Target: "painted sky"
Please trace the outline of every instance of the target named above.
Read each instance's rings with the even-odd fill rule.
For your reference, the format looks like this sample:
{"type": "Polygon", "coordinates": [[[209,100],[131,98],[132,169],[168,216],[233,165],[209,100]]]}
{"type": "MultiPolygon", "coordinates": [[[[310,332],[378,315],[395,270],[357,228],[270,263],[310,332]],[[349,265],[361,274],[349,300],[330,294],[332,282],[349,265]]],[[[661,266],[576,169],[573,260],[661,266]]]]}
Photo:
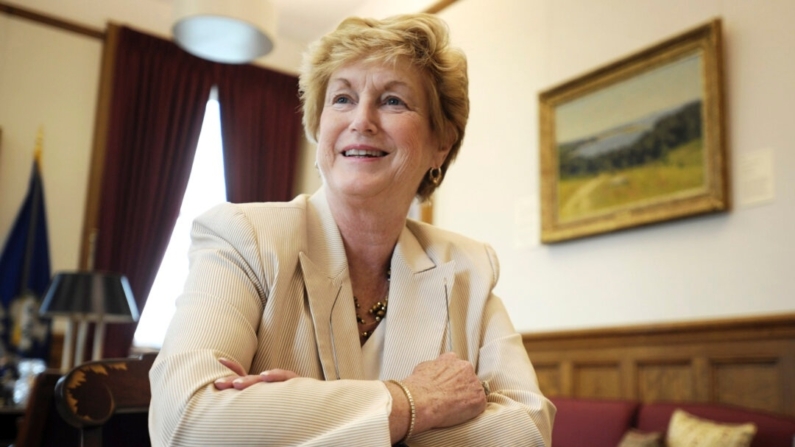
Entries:
{"type": "Polygon", "coordinates": [[[629,123],[650,113],[682,104],[702,97],[702,51],[686,57],[627,80],[560,105],[556,109],[556,139],[560,144],[596,134],[623,124],[629,123]]]}

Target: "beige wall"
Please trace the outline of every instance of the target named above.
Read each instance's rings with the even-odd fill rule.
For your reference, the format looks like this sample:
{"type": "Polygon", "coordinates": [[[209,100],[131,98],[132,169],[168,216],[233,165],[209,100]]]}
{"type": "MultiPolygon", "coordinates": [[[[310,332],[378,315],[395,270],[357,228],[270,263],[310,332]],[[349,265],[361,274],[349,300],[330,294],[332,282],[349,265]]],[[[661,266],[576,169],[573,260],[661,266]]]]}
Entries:
{"type": "MultiPolygon", "coordinates": [[[[792,181],[795,162],[791,133],[795,87],[795,29],[795,2],[784,0],[749,2],[745,0],[613,0],[596,2],[584,0],[461,0],[440,14],[450,24],[454,42],[467,52],[470,64],[472,114],[462,152],[439,193],[435,205],[437,224],[492,243],[501,259],[502,275],[497,291],[502,296],[519,331],[535,331],[788,312],[795,312],[795,277],[791,267],[795,253],[795,186],[792,181]],[[528,244],[527,234],[538,235],[538,92],[716,17],[724,18],[729,146],[732,159],[765,148],[773,149],[776,197],[771,204],[753,207],[739,207],[727,214],[700,217],[550,246],[528,244]]],[[[733,167],[733,193],[743,193],[733,167]]]]}
{"type": "Polygon", "coordinates": [[[101,41],[0,14],[0,126],[4,130],[0,147],[0,240],[4,243],[26,193],[32,164],[35,139],[39,128],[44,130],[42,172],[47,210],[51,263],[53,271],[77,268],[86,193],[101,52],[101,41]]]}

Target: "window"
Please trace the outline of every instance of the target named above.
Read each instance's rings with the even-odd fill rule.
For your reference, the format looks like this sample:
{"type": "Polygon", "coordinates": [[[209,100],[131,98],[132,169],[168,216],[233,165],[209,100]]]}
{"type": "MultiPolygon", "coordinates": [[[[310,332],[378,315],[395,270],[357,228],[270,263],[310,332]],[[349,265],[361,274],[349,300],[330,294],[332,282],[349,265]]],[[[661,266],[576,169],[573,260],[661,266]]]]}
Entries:
{"type": "Polygon", "coordinates": [[[161,348],[168,325],[174,314],[176,298],[181,294],[188,274],[188,260],[187,256],[190,243],[190,230],[193,220],[209,208],[226,200],[226,193],[223,164],[220,113],[219,105],[214,90],[207,104],[198,145],[187,188],[181,207],[179,216],[174,229],[166,252],[144,308],[134,336],[134,346],[146,348],[161,348]]]}

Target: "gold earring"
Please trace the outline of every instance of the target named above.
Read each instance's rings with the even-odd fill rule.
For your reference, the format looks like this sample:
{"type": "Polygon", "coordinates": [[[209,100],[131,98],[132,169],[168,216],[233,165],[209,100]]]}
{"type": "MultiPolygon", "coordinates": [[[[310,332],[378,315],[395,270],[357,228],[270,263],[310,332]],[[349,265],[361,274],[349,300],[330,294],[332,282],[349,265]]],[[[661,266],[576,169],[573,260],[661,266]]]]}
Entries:
{"type": "Polygon", "coordinates": [[[442,172],[441,168],[436,168],[432,167],[429,171],[428,175],[431,182],[436,186],[437,186],[441,183],[442,177],[442,172]]]}

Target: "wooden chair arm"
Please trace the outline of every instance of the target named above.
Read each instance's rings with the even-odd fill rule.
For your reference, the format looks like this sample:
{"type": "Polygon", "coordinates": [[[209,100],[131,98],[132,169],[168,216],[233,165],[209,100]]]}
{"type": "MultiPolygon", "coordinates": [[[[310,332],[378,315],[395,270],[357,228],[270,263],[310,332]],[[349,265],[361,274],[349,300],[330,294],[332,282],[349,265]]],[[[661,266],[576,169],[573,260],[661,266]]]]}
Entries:
{"type": "Polygon", "coordinates": [[[148,353],[135,358],[106,359],[84,363],[74,368],[58,381],[55,388],[56,406],[60,415],[71,425],[81,429],[100,426],[116,413],[147,412],[151,396],[148,373],[156,356],[156,353],[148,353]]]}

